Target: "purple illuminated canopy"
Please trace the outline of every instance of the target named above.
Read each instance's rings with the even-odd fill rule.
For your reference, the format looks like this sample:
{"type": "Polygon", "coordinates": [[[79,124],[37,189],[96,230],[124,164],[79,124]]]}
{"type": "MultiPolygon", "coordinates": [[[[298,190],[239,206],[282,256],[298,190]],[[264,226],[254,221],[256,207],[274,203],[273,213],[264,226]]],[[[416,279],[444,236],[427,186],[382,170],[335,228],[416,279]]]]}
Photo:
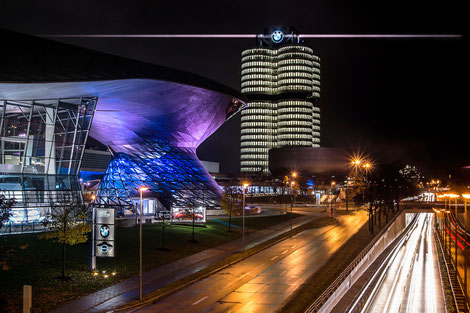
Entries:
{"type": "Polygon", "coordinates": [[[110,146],[117,152],[126,150],[126,146],[140,141],[144,138],[158,138],[167,140],[179,147],[195,148],[219,127],[231,114],[235,113],[242,102],[233,96],[197,87],[171,82],[147,79],[125,79],[119,80],[79,82],[43,83],[21,84],[0,83],[0,98],[14,100],[64,98],[74,96],[93,96],[98,98],[95,114],[90,134],[94,138],[106,145],[110,146]]]}

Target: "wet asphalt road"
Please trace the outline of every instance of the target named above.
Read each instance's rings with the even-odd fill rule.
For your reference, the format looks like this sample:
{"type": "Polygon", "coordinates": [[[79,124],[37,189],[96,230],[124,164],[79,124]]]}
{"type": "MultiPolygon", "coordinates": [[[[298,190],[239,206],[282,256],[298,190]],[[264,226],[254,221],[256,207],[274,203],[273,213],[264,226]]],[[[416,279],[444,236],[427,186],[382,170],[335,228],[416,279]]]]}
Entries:
{"type": "Polygon", "coordinates": [[[347,216],[338,216],[339,224],[316,229],[307,230],[300,233],[210,276],[152,304],[132,312],[273,312],[305,281],[325,264],[330,256],[360,228],[367,220],[367,215],[363,212],[356,212],[356,214],[347,216]]]}

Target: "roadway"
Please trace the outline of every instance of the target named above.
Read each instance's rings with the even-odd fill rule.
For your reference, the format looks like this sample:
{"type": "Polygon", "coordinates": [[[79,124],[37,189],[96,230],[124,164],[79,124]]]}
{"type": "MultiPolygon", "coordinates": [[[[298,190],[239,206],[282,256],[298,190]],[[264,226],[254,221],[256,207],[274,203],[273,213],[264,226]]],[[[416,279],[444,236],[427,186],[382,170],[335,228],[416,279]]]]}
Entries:
{"type": "Polygon", "coordinates": [[[374,286],[368,286],[373,289],[361,312],[433,312],[446,312],[443,297],[442,284],[438,265],[436,247],[434,240],[432,227],[434,214],[430,213],[418,214],[416,222],[408,233],[391,253],[389,257],[377,273],[374,286]]]}
{"type": "Polygon", "coordinates": [[[264,250],[183,289],[150,305],[133,311],[136,312],[275,312],[289,296],[293,294],[307,279],[324,265],[337,249],[358,231],[360,227],[367,222],[367,213],[358,210],[355,214],[338,216],[339,224],[321,228],[305,230],[264,250]]]}

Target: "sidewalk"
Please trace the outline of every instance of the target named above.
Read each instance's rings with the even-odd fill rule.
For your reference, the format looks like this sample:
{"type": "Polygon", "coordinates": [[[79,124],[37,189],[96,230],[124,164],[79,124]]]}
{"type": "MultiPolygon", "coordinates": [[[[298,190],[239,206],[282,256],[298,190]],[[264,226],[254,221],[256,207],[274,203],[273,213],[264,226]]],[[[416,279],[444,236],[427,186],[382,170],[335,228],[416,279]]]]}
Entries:
{"type": "MultiPolygon", "coordinates": [[[[205,250],[198,253],[175,261],[164,265],[144,273],[143,286],[143,291],[144,295],[197,272],[213,264],[239,252],[242,248],[242,239],[239,238],[234,240],[210,249],[205,250]]],[[[91,312],[104,312],[113,310],[138,298],[139,277],[137,276],[81,298],[53,311],[54,313],[91,312]]],[[[277,236],[290,230],[290,222],[289,221],[255,232],[245,237],[247,249],[269,240],[277,236]]],[[[293,228],[296,228],[321,216],[321,213],[309,213],[311,214],[293,219],[293,228]]]]}

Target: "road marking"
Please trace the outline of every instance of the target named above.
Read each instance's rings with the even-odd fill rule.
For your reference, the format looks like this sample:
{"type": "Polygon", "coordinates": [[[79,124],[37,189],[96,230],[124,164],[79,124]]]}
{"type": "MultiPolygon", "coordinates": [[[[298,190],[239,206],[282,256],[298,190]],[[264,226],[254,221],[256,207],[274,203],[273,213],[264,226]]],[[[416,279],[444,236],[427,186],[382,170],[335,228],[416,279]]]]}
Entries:
{"type": "Polygon", "coordinates": [[[269,260],[276,260],[274,259],[278,258],[278,256],[275,256],[269,260]]]}
{"type": "Polygon", "coordinates": [[[284,254],[288,252],[288,250],[284,250],[281,254],[284,254]]]}
{"type": "Polygon", "coordinates": [[[206,296],[193,303],[192,304],[193,306],[198,304],[208,298],[208,296],[206,296]]]}
{"type": "Polygon", "coordinates": [[[294,245],[292,246],[290,247],[293,248],[294,248],[298,245],[294,245]]]}

